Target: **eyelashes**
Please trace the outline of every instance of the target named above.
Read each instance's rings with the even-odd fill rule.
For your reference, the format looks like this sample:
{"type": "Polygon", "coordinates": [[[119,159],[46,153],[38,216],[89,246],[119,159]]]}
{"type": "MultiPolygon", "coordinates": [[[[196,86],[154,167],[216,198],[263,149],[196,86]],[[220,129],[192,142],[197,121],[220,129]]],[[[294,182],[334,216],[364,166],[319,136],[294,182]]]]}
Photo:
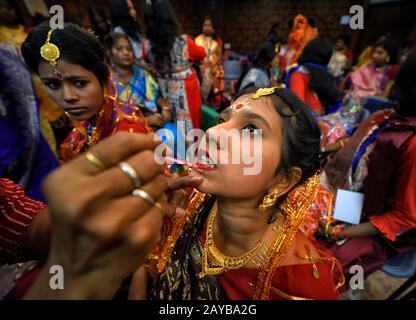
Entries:
{"type": "MultiPolygon", "coordinates": [[[[46,86],[50,89],[52,90],[56,90],[60,88],[62,84],[61,81],[57,80],[56,81],[52,80],[50,81],[45,81],[44,84],[46,86]]],[[[87,87],[88,81],[84,80],[74,80],[72,81],[71,81],[74,86],[80,89],[87,87]]]]}
{"type": "MultiPolygon", "coordinates": [[[[241,128],[241,131],[246,131],[248,132],[250,136],[263,136],[261,127],[260,129],[256,124],[250,123],[241,128]]],[[[221,124],[225,122],[226,122],[223,118],[219,117],[217,121],[217,124],[221,124]]]]}

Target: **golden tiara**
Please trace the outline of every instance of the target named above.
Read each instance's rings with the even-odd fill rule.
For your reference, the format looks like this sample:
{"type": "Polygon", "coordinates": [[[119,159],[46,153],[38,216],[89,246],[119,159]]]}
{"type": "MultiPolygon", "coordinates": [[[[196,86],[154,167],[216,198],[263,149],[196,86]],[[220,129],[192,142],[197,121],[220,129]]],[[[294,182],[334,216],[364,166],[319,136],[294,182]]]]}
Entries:
{"type": "Polygon", "coordinates": [[[43,58],[47,61],[54,67],[55,67],[57,63],[56,61],[59,57],[60,55],[60,51],[58,47],[54,44],[50,42],[51,37],[53,30],[54,29],[50,29],[48,33],[47,38],[45,43],[40,49],[40,53],[43,58]]]}

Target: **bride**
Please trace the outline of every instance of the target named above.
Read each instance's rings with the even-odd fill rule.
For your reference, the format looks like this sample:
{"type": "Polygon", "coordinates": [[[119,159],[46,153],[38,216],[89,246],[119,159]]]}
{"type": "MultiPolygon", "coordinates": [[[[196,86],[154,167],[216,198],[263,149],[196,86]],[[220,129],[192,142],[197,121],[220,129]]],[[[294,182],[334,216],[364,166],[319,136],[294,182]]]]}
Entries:
{"type": "MultiPolygon", "coordinates": [[[[249,90],[240,94],[229,108],[221,113],[217,125],[206,132],[205,139],[216,145],[217,151],[224,151],[218,129],[228,131],[237,129],[250,136],[248,148],[243,148],[241,156],[253,151],[256,138],[261,140],[261,171],[256,175],[244,175],[245,164],[223,164],[203,149],[197,153],[205,153],[204,159],[211,163],[211,170],[192,169],[190,176],[202,177],[202,182],[191,196],[184,214],[167,223],[164,237],[148,258],[145,273],[142,267],[134,275],[129,298],[174,299],[338,299],[337,289],[342,285],[343,278],[336,285],[334,267],[337,261],[322,250],[316,242],[307,238],[301,231],[303,219],[317,193],[319,182],[317,175],[320,131],[307,106],[287,89],[267,88],[254,92],[249,90]]],[[[236,145],[227,144],[229,153],[236,145]]]]}

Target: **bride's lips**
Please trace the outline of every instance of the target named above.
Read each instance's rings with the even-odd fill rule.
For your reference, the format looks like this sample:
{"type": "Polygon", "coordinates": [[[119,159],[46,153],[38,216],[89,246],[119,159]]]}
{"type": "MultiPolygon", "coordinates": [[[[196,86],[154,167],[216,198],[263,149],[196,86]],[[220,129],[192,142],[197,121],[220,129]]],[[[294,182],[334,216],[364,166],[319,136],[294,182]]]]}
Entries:
{"type": "Polygon", "coordinates": [[[202,168],[195,167],[193,168],[197,170],[200,172],[205,172],[203,173],[215,171],[217,169],[217,165],[215,161],[210,157],[208,151],[204,150],[198,150],[197,157],[197,163],[195,164],[201,165],[208,168],[205,170],[202,168]]]}

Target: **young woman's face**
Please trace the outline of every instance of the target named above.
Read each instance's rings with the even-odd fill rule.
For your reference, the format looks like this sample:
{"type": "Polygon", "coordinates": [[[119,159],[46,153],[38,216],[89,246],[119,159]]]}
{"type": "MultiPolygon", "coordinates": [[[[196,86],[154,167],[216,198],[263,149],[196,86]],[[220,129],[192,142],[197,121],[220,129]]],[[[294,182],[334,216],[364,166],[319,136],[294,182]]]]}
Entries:
{"type": "Polygon", "coordinates": [[[211,154],[211,147],[207,147],[207,143],[201,143],[198,152],[198,156],[202,163],[209,161],[200,156],[205,154],[212,162],[217,163],[213,171],[207,171],[193,169],[190,174],[194,176],[203,176],[203,181],[198,190],[225,198],[248,198],[263,197],[269,188],[273,187],[276,181],[276,171],[281,158],[282,134],[282,119],[276,110],[270,97],[266,96],[253,100],[250,93],[239,98],[228,108],[221,113],[217,125],[207,131],[202,141],[210,140],[217,149],[216,156],[211,154]],[[237,130],[241,133],[249,134],[248,143],[244,144],[240,134],[240,139],[229,141],[228,146],[223,143],[224,137],[220,135],[218,130],[228,132],[237,130]],[[244,169],[253,168],[253,164],[247,165],[243,158],[246,154],[255,155],[259,156],[254,161],[260,161],[260,169],[257,174],[251,175],[246,174],[244,169]],[[224,151],[228,153],[228,159],[235,150],[240,150],[237,155],[239,163],[222,164],[223,158],[217,155],[224,151]],[[245,102],[245,108],[238,109],[245,102]],[[261,139],[261,145],[257,139],[261,139]]]}
{"type": "Polygon", "coordinates": [[[372,55],[373,61],[376,66],[383,66],[388,63],[388,62],[390,58],[389,53],[383,48],[379,46],[375,48],[372,55]]]}
{"type": "Polygon", "coordinates": [[[125,67],[131,67],[134,61],[134,54],[129,42],[126,38],[122,37],[118,39],[118,41],[112,46],[111,51],[111,57],[113,62],[116,66],[125,67]]]}
{"type": "Polygon", "coordinates": [[[204,21],[202,29],[204,34],[208,36],[213,34],[214,32],[214,30],[213,25],[211,20],[208,19],[204,21]]]}
{"type": "Polygon", "coordinates": [[[39,65],[38,69],[39,75],[49,96],[54,100],[56,104],[60,107],[73,119],[79,121],[89,120],[101,109],[104,101],[102,86],[94,73],[77,64],[72,64],[61,59],[57,62],[56,70],[64,77],[56,77],[54,68],[48,63],[43,60],[39,65]]]}
{"type": "Polygon", "coordinates": [[[335,47],[337,51],[346,50],[347,47],[343,39],[342,38],[338,38],[340,39],[337,39],[335,47]]]}

